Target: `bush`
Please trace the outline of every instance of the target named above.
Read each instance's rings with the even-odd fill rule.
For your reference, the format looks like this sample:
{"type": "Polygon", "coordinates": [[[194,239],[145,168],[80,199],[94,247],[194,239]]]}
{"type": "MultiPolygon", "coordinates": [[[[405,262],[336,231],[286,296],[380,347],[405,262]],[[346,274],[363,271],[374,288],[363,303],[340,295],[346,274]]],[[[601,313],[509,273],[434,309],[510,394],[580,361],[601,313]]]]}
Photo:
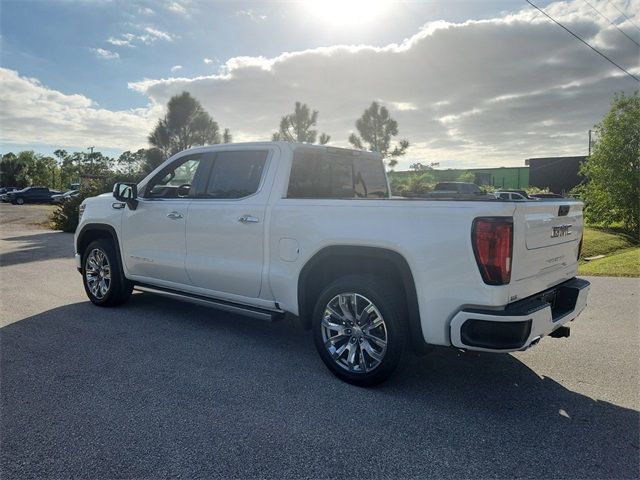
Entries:
{"type": "Polygon", "coordinates": [[[525,192],[529,195],[535,194],[546,193],[551,193],[548,187],[542,188],[536,187],[534,186],[524,187],[525,192]]]}
{"type": "Polygon", "coordinates": [[[81,186],[79,195],[62,202],[53,213],[51,219],[51,227],[56,230],[60,230],[71,233],[75,232],[79,222],[79,206],[86,198],[98,195],[110,190],[101,182],[90,181],[81,186]]]}
{"type": "Polygon", "coordinates": [[[131,175],[119,174],[113,174],[101,179],[83,179],[81,185],[79,195],[64,202],[53,212],[51,219],[51,228],[68,232],[75,232],[79,221],[79,207],[83,201],[87,198],[99,195],[107,192],[111,192],[115,183],[120,182],[132,182],[136,183],[140,181],[144,174],[140,173],[131,175]]]}
{"type": "Polygon", "coordinates": [[[597,140],[591,156],[582,164],[580,172],[587,178],[587,183],[578,189],[580,196],[585,202],[585,218],[590,224],[608,226],[619,225],[636,239],[640,238],[640,97],[636,91],[633,95],[627,96],[621,93],[613,98],[611,110],[605,116],[601,123],[596,126],[597,140]]]}
{"type": "Polygon", "coordinates": [[[417,172],[413,172],[409,175],[401,177],[394,175],[390,175],[390,180],[392,195],[399,196],[405,196],[420,195],[432,190],[435,184],[435,178],[433,173],[429,171],[421,171],[417,172]]]}

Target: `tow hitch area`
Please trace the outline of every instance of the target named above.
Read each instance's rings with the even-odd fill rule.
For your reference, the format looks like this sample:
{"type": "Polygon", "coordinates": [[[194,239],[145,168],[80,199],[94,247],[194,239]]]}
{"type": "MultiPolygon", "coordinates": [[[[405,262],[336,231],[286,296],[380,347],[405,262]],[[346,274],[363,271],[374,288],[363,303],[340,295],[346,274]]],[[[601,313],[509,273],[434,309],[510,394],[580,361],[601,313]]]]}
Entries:
{"type": "Polygon", "coordinates": [[[548,335],[554,338],[566,338],[570,337],[570,327],[565,326],[561,326],[548,335]]]}

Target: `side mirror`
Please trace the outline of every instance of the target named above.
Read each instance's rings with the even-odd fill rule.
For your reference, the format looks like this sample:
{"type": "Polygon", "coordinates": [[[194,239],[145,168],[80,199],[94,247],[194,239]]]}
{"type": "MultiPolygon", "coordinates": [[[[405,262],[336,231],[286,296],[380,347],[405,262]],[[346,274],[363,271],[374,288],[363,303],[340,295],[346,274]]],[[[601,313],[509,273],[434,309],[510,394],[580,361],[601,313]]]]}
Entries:
{"type": "Polygon", "coordinates": [[[137,184],[133,183],[117,183],[114,185],[113,194],[114,198],[119,201],[124,202],[128,205],[131,210],[135,210],[138,204],[137,197],[137,184]]]}

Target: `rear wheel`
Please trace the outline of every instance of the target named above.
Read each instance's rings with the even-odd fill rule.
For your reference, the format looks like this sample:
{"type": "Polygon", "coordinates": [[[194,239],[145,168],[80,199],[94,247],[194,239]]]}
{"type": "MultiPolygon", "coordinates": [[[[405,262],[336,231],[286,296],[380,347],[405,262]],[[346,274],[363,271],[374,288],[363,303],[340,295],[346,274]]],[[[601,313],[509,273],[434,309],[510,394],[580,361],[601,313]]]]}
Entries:
{"type": "Polygon", "coordinates": [[[315,344],[323,361],[333,374],[350,383],[362,386],[375,385],[387,379],[395,370],[400,362],[405,348],[406,336],[406,315],[401,293],[391,284],[375,277],[360,275],[354,275],[341,278],[330,284],[321,294],[314,310],[312,325],[315,344]]]}
{"type": "Polygon", "coordinates": [[[99,306],[117,306],[127,301],[133,291],[133,284],[125,278],[112,241],[105,239],[98,239],[91,243],[85,250],[82,261],[82,272],[85,291],[91,302],[99,306]]]}

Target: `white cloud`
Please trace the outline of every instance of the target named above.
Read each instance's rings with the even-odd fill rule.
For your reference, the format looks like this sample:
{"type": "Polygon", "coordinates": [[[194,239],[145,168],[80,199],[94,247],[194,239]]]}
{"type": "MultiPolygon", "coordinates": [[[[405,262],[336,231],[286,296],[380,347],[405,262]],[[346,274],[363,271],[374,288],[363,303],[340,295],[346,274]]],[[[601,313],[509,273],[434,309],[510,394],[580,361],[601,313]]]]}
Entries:
{"type": "MultiPolygon", "coordinates": [[[[319,129],[332,135],[332,143],[344,146],[355,121],[373,99],[385,103],[398,121],[401,135],[414,143],[403,165],[417,160],[474,165],[522,165],[524,158],[547,155],[583,154],[586,149],[586,132],[607,112],[611,96],[617,91],[632,92],[639,85],[533,9],[524,10],[499,18],[455,24],[443,22],[427,24],[417,33],[403,42],[382,47],[366,46],[336,46],[282,54],[274,58],[254,57],[236,57],[228,60],[214,76],[146,80],[130,83],[131,87],[163,105],[173,95],[184,90],[190,91],[220,123],[231,128],[236,138],[267,139],[276,128],[281,115],[290,111],[296,99],[320,111],[319,129]]],[[[639,74],[637,47],[580,1],[554,3],[546,10],[589,41],[598,40],[608,55],[639,74]]],[[[632,0],[628,11],[640,13],[640,0],[632,0]]]]}
{"type": "Polygon", "coordinates": [[[145,43],[150,43],[154,41],[159,39],[167,41],[174,41],[174,36],[168,33],[153,27],[145,27],[144,30],[146,33],[146,35],[142,35],[138,37],[145,43]]]}
{"type": "MultiPolygon", "coordinates": [[[[332,135],[332,144],[344,146],[357,118],[373,99],[387,105],[400,126],[400,138],[407,138],[413,143],[401,166],[416,162],[440,162],[440,167],[461,166],[523,165],[525,157],[585,154],[587,132],[607,111],[614,91],[633,92],[639,85],[531,8],[519,12],[492,19],[455,24],[443,22],[430,23],[405,41],[385,46],[335,46],[285,53],[275,57],[235,57],[226,61],[214,75],[191,78],[146,79],[130,83],[131,88],[149,97],[151,108],[116,112],[95,107],[87,97],[67,95],[47,89],[34,80],[19,77],[14,71],[1,71],[12,80],[11,86],[0,88],[0,110],[2,114],[2,140],[7,143],[93,144],[127,149],[145,145],[148,132],[171,96],[186,90],[195,96],[222,126],[231,128],[236,141],[269,139],[282,115],[291,111],[295,101],[303,101],[320,112],[318,129],[332,135]]],[[[598,43],[604,52],[639,75],[638,48],[580,1],[553,3],[544,9],[589,41],[598,43]]],[[[631,0],[628,14],[637,23],[640,19],[640,0],[631,0]]],[[[622,28],[639,41],[626,20],[618,19],[622,28]]],[[[215,64],[217,60],[204,58],[204,64],[215,64]]],[[[139,43],[136,35],[124,38],[139,43]]]]}
{"type": "Polygon", "coordinates": [[[174,73],[182,69],[184,67],[181,65],[175,65],[170,68],[171,72],[174,73]]]}
{"type": "Polygon", "coordinates": [[[131,39],[127,39],[127,38],[123,36],[124,37],[120,38],[109,37],[106,41],[112,45],[120,47],[124,46],[129,47],[134,47],[131,43],[131,39]]]}
{"type": "Polygon", "coordinates": [[[176,13],[183,14],[187,14],[187,10],[185,6],[182,4],[178,2],[174,1],[175,2],[170,2],[168,5],[168,9],[176,13]]]}
{"type": "Polygon", "coordinates": [[[234,13],[234,16],[247,18],[255,22],[259,21],[263,21],[267,19],[267,15],[265,14],[259,13],[252,9],[246,9],[244,10],[239,10],[234,13]]]}
{"type": "Polygon", "coordinates": [[[101,48],[92,48],[94,49],[90,49],[93,51],[97,58],[104,59],[118,59],[120,55],[116,52],[101,48]]]}
{"type": "Polygon", "coordinates": [[[162,107],[151,105],[147,108],[130,110],[114,111],[101,108],[88,98],[82,95],[70,95],[48,88],[35,79],[20,76],[16,71],[0,68],[0,122],[2,129],[0,141],[5,144],[31,145],[38,144],[55,146],[68,145],[74,146],[91,145],[104,149],[125,149],[147,147],[146,136],[151,130],[155,121],[162,113],[162,107]]]}
{"type": "Polygon", "coordinates": [[[137,25],[130,25],[139,30],[141,32],[136,34],[128,32],[121,34],[120,37],[109,37],[106,41],[112,45],[120,47],[135,47],[140,44],[150,45],[156,41],[161,40],[171,42],[177,38],[176,35],[163,31],[153,26],[137,25]]]}
{"type": "Polygon", "coordinates": [[[388,102],[388,103],[393,109],[401,111],[411,111],[419,109],[413,104],[409,102],[388,102]]]}

